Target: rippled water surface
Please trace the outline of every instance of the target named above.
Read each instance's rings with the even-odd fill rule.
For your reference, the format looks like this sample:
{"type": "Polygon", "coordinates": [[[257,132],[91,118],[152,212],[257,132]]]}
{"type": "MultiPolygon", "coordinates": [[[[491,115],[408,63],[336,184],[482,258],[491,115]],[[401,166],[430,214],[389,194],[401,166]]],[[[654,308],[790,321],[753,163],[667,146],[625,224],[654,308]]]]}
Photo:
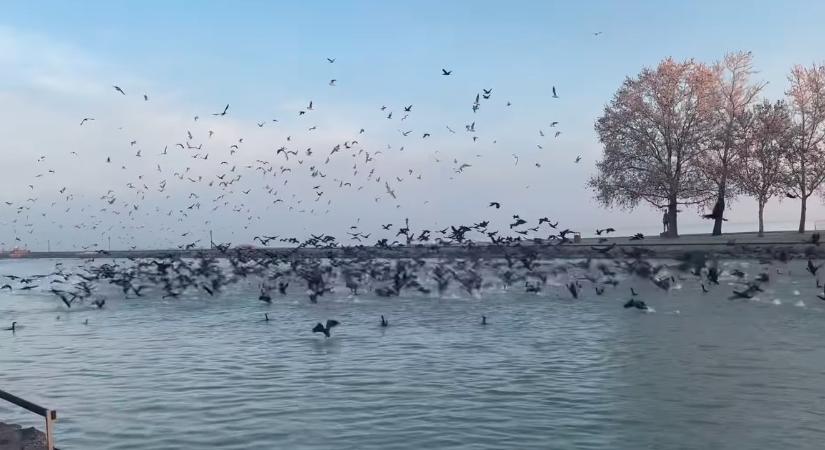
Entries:
{"type": "MultiPolygon", "coordinates": [[[[733,287],[724,283],[705,296],[694,280],[668,293],[632,279],[598,297],[587,289],[579,300],[571,300],[562,287],[549,288],[541,295],[494,291],[477,298],[409,296],[389,299],[333,293],[312,306],[297,287],[287,297],[275,297],[272,306],[258,301],[254,287],[239,287],[216,298],[111,299],[101,311],[83,305],[67,311],[55,297],[39,292],[0,294],[0,324],[4,329],[15,319],[23,328],[0,334],[0,388],[59,410],[57,441],[63,449],[188,449],[195,448],[386,449],[457,448],[730,449],[823,448],[825,437],[825,303],[817,299],[814,279],[795,264],[791,276],[776,276],[758,299],[734,302],[725,299],[733,287]],[[656,313],[622,309],[632,284],[656,313]],[[331,317],[341,322],[329,340],[309,331],[315,323],[331,317]],[[379,314],[389,317],[389,328],[379,327],[379,314]],[[489,325],[480,326],[480,315],[488,315],[489,325]]],[[[51,270],[54,261],[0,261],[0,274],[51,270]]],[[[37,417],[0,402],[0,419],[42,427],[37,417]]]]}

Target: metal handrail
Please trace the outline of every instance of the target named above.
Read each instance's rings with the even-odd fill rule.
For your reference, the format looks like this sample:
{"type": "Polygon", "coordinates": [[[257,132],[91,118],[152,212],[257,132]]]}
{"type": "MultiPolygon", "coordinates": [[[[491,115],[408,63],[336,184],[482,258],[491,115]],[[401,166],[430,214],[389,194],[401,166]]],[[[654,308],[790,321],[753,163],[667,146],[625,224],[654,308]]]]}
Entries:
{"type": "Polygon", "coordinates": [[[46,446],[47,450],[56,450],[54,446],[53,429],[54,423],[57,419],[57,412],[21,398],[0,389],[0,398],[16,405],[38,415],[45,418],[46,425],[45,429],[46,441],[46,446]]]}

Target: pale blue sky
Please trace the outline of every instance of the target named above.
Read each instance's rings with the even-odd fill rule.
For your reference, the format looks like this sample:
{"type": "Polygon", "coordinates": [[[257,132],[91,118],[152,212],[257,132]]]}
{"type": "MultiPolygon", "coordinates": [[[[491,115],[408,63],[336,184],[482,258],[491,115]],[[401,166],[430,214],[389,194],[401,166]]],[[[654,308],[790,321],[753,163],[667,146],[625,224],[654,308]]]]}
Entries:
{"type": "MultiPolygon", "coordinates": [[[[282,141],[254,140],[254,122],[278,117],[284,134],[293,135],[307,131],[294,115],[309,99],[318,103],[320,130],[341,135],[363,126],[372,132],[371,151],[404,145],[397,132],[404,128],[433,132],[433,145],[409,144],[391,177],[403,175],[400,165],[418,163],[428,185],[412,195],[417,198],[448,189],[425,205],[404,204],[374,222],[396,221],[408,214],[427,224],[477,220],[488,214],[483,205],[488,200],[506,201],[524,215],[556,215],[574,226],[589,229],[609,220],[629,228],[658,227],[658,213],[643,208],[634,214],[598,210],[584,184],[600,152],[592,124],[624,78],[669,56],[712,62],[732,50],[753,50],[759,79],[770,82],[764,93],[773,99],[781,96],[790,66],[823,61],[825,1],[707,1],[675,2],[641,1],[536,1],[294,2],[42,1],[38,2],[4,2],[0,19],[0,48],[13,49],[0,76],[0,95],[26,106],[4,115],[7,144],[31,142],[33,154],[63,141],[82,146],[91,154],[109,155],[114,137],[77,135],[76,121],[84,115],[123,114],[116,125],[97,122],[98,130],[141,125],[142,131],[127,137],[162,147],[179,141],[183,129],[170,131],[128,115],[123,104],[148,91],[155,102],[153,113],[183,119],[199,113],[203,117],[230,102],[234,131],[269,152],[282,141]],[[436,149],[445,161],[483,153],[474,163],[475,173],[457,182],[446,182],[452,173],[423,167],[436,149]],[[35,121],[46,110],[55,124],[65,115],[66,131],[52,130],[53,137],[24,135],[20,121],[35,121]],[[459,128],[475,119],[487,134],[474,145],[450,142],[444,124],[459,128]],[[417,115],[406,124],[386,121],[377,108],[384,104],[395,110],[414,103],[417,115]],[[493,103],[475,116],[469,109],[473,96],[483,88],[494,88],[493,103]],[[564,134],[556,140],[539,139],[538,131],[558,119],[564,134]],[[122,84],[132,96],[122,100],[108,92],[110,84],[122,84]],[[519,172],[509,170],[512,152],[522,156],[519,172]],[[550,99],[552,85],[557,86],[561,99],[550,99]],[[452,77],[441,77],[441,67],[453,70],[452,77]],[[583,164],[574,166],[570,160],[581,153],[583,164]],[[523,196],[514,186],[531,186],[523,196]],[[107,95],[99,101],[94,85],[107,95]],[[330,78],[338,79],[336,89],[327,85],[330,78]],[[542,168],[525,172],[536,161],[542,168]],[[65,95],[76,86],[77,95],[65,95]]],[[[372,207],[354,198],[340,201],[337,221],[348,223],[372,207]]],[[[768,206],[768,222],[795,222],[798,205],[786,202],[768,206]]],[[[748,228],[756,221],[752,205],[746,201],[732,205],[731,224],[748,228]]],[[[293,232],[316,231],[331,220],[309,218],[293,232]]],[[[682,230],[703,224],[693,211],[681,218],[682,230]]],[[[825,219],[820,199],[814,199],[810,220],[825,219]]],[[[13,214],[0,211],[0,221],[19,233],[20,222],[10,225],[13,214]]],[[[60,234],[52,225],[39,224],[41,235],[60,234]]],[[[80,191],[83,181],[62,175],[80,191]]],[[[0,160],[7,168],[24,160],[0,160]]],[[[360,197],[371,200],[376,192],[360,197]]]]}

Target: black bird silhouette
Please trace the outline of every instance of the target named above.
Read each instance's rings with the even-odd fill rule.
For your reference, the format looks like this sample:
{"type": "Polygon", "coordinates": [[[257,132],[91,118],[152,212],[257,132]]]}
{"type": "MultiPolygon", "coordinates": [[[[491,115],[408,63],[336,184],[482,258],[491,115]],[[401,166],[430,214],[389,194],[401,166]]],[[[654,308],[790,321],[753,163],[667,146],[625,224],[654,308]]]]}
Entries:
{"type": "Polygon", "coordinates": [[[334,58],[326,58],[329,63],[334,63],[336,59],[334,58]]]}
{"type": "Polygon", "coordinates": [[[722,217],[723,212],[722,211],[722,207],[723,207],[721,202],[717,202],[714,206],[713,210],[712,210],[711,214],[702,215],[703,218],[708,219],[720,219],[724,221],[728,220],[722,217]]]}
{"type": "Polygon", "coordinates": [[[638,294],[632,286],[630,289],[631,293],[633,296],[637,296],[638,294]]]}
{"type": "Polygon", "coordinates": [[[554,85],[552,88],[552,94],[553,98],[559,98],[556,91],[556,87],[554,85]]]}
{"type": "Polygon", "coordinates": [[[749,287],[749,288],[743,291],[734,290],[732,294],[729,298],[729,300],[738,299],[738,298],[745,299],[751,299],[753,296],[755,291],[749,287]]]}
{"type": "Polygon", "coordinates": [[[487,325],[487,317],[484,315],[480,316],[482,317],[481,325],[487,325]]]}
{"type": "Polygon", "coordinates": [[[701,286],[703,293],[708,293],[709,291],[702,282],[701,285],[701,286]]]}
{"type": "Polygon", "coordinates": [[[632,299],[630,299],[624,304],[624,308],[636,308],[642,310],[647,310],[649,309],[645,302],[640,300],[632,299]]]}
{"type": "Polygon", "coordinates": [[[13,321],[11,327],[5,328],[6,331],[12,331],[13,334],[16,330],[16,326],[17,322],[15,321],[13,321]]]}
{"type": "Polygon", "coordinates": [[[126,95],[124,91],[119,86],[115,85],[113,85],[113,87],[115,90],[123,95],[126,95]]]}
{"type": "Polygon", "coordinates": [[[94,301],[91,303],[94,305],[99,309],[102,309],[104,306],[106,302],[106,300],[104,299],[98,299],[94,301]]]}
{"type": "Polygon", "coordinates": [[[278,285],[279,294],[286,295],[286,291],[289,285],[289,282],[279,282],[278,285]]]}
{"type": "Polygon", "coordinates": [[[315,327],[312,330],[313,333],[324,333],[325,337],[329,338],[331,329],[339,324],[339,322],[332,319],[326,321],[325,327],[322,323],[317,323],[315,327]]]}
{"type": "Polygon", "coordinates": [[[270,320],[268,316],[268,313],[264,313],[266,323],[267,322],[270,320]]]}
{"type": "Polygon", "coordinates": [[[787,198],[794,199],[798,198],[798,196],[794,194],[786,192],[785,195],[787,198]]]}
{"type": "Polygon", "coordinates": [[[644,235],[641,233],[637,233],[631,237],[630,238],[629,240],[642,240],[644,239],[644,235]]]}
{"type": "Polygon", "coordinates": [[[381,316],[381,326],[384,327],[388,327],[388,322],[382,314],[381,316]]]}
{"type": "Polygon", "coordinates": [[[211,115],[216,116],[225,116],[227,113],[228,109],[230,105],[228,104],[227,104],[222,112],[218,113],[214,113],[211,115]]]}
{"type": "Polygon", "coordinates": [[[718,280],[720,273],[717,267],[709,267],[708,270],[707,277],[709,281],[717,285],[719,285],[719,280],[718,280]]]}
{"type": "Polygon", "coordinates": [[[527,223],[524,219],[518,218],[517,218],[515,222],[509,225],[510,228],[512,229],[516,227],[524,224],[527,223]]]}
{"type": "Polygon", "coordinates": [[[495,207],[496,209],[500,209],[501,205],[499,202],[490,202],[489,205],[489,207],[495,207]]]}
{"type": "Polygon", "coordinates": [[[822,265],[818,265],[820,266],[815,265],[811,259],[809,259],[807,265],[807,269],[812,275],[816,276],[817,271],[822,267],[822,265]]]}
{"type": "Polygon", "coordinates": [[[442,68],[442,74],[443,76],[447,76],[451,75],[452,71],[453,70],[447,70],[442,68]]]}
{"type": "Polygon", "coordinates": [[[567,287],[572,296],[576,299],[578,298],[578,290],[577,285],[573,282],[572,282],[567,285],[567,287]]]}

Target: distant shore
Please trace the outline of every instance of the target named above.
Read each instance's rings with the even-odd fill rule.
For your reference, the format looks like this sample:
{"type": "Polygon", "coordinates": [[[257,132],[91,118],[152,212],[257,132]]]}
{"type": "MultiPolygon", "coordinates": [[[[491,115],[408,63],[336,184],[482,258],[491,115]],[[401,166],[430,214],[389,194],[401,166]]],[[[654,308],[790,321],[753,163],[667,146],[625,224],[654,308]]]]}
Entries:
{"type": "Polygon", "coordinates": [[[381,248],[370,246],[342,246],[331,248],[260,247],[232,248],[226,251],[215,249],[167,249],[29,252],[12,257],[7,253],[0,254],[0,259],[92,259],[151,258],[174,257],[184,258],[206,256],[221,258],[246,254],[251,255],[323,257],[362,257],[366,256],[383,258],[458,257],[480,257],[487,258],[502,257],[507,253],[521,248],[534,251],[540,256],[550,258],[574,258],[616,256],[642,252],[647,256],[669,258],[678,257],[688,252],[704,252],[722,258],[774,257],[784,253],[787,257],[812,256],[825,256],[825,235],[821,246],[812,245],[812,235],[818,231],[800,233],[793,231],[771,231],[760,238],[756,232],[727,233],[718,237],[707,234],[688,234],[675,238],[665,238],[658,236],[647,236],[643,239],[635,240],[628,236],[607,236],[603,238],[583,238],[578,242],[558,245],[556,241],[548,240],[537,243],[531,240],[522,241],[519,245],[491,245],[487,242],[475,242],[470,245],[418,245],[381,248]]]}

